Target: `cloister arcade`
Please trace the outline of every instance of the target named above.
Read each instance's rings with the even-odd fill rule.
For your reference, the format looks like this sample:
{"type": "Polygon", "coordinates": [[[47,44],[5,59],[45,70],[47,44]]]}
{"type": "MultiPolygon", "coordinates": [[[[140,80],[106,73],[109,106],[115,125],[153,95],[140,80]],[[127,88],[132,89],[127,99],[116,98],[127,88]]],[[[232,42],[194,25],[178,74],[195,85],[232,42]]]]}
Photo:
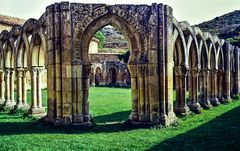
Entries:
{"type": "MultiPolygon", "coordinates": [[[[86,4],[62,2],[48,6],[45,13],[38,20],[29,18],[23,26],[15,26],[9,31],[3,30],[0,35],[0,94],[1,102],[5,108],[10,107],[29,109],[29,114],[43,114],[41,92],[41,74],[43,70],[47,69],[47,82],[48,100],[47,115],[42,119],[46,122],[56,125],[91,125],[88,101],[88,91],[91,81],[91,65],[89,59],[88,48],[91,38],[97,30],[107,25],[112,25],[122,31],[128,39],[131,56],[127,65],[131,78],[132,110],[129,120],[135,124],[159,124],[168,125],[174,122],[176,118],[175,114],[180,115],[192,112],[199,113],[202,108],[207,109],[229,100],[239,94],[240,89],[239,66],[239,48],[233,46],[227,42],[209,33],[202,32],[198,27],[192,27],[186,22],[179,22],[172,16],[172,9],[168,6],[160,4],[144,5],[120,5],[86,4]],[[26,104],[26,72],[30,72],[31,78],[31,104],[26,104]],[[17,100],[14,100],[14,81],[16,77],[16,84],[17,100]],[[173,93],[176,93],[176,102],[173,107],[173,93]],[[173,84],[175,88],[173,92],[173,84]]],[[[96,74],[102,74],[102,66],[95,66],[94,70],[96,74]]]]}

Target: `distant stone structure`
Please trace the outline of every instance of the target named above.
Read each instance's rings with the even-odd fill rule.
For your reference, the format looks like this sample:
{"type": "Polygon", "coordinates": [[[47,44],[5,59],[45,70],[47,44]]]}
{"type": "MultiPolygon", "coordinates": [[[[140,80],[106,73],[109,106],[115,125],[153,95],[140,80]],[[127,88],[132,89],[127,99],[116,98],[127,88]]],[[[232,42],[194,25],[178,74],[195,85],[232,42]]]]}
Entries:
{"type": "MultiPolygon", "coordinates": [[[[179,22],[174,18],[171,7],[162,4],[142,5],[115,5],[74,3],[62,2],[48,6],[45,13],[37,20],[33,19],[27,20],[23,26],[15,26],[9,31],[3,30],[0,35],[0,74],[0,95],[3,105],[10,107],[16,104],[19,108],[26,105],[26,71],[30,71],[31,78],[32,98],[29,114],[38,114],[43,112],[41,93],[41,76],[43,69],[47,68],[47,83],[48,99],[47,114],[43,120],[54,125],[91,125],[91,119],[88,98],[91,76],[92,65],[89,55],[89,44],[95,32],[104,26],[111,25],[121,30],[127,37],[129,42],[130,56],[127,66],[131,77],[131,91],[132,111],[129,117],[129,121],[134,124],[156,124],[169,125],[175,122],[177,114],[188,114],[190,110],[198,113],[202,108],[209,108],[230,99],[239,93],[240,89],[239,66],[239,48],[232,46],[227,42],[208,33],[204,33],[197,27],[192,27],[186,22],[179,22]],[[13,78],[17,76],[17,101],[14,100],[14,85],[13,78]],[[173,107],[173,85],[176,90],[176,105],[173,107]]],[[[119,80],[113,76],[118,71],[112,67],[111,83],[119,80]]],[[[102,74],[95,68],[95,74],[102,74]]]]}
{"type": "Polygon", "coordinates": [[[90,85],[93,86],[130,86],[130,75],[126,64],[119,61],[103,61],[105,62],[95,63],[93,64],[91,68],[90,79],[90,85]]]}
{"type": "Polygon", "coordinates": [[[93,37],[89,45],[89,53],[98,53],[98,48],[99,40],[93,37]]]}
{"type": "Polygon", "coordinates": [[[0,31],[5,30],[9,30],[14,26],[19,25],[23,25],[25,21],[25,20],[17,18],[4,15],[1,15],[0,13],[0,31]]]}

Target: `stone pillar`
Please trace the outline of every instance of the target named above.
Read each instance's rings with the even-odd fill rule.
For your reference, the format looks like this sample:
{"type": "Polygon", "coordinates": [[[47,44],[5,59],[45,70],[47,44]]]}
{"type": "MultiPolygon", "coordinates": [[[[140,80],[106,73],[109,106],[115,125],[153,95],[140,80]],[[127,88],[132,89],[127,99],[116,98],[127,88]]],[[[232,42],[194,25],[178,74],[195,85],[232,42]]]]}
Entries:
{"type": "Polygon", "coordinates": [[[0,104],[4,104],[5,100],[5,83],[4,76],[5,78],[4,74],[4,71],[2,70],[0,70],[0,104]]]}
{"type": "Polygon", "coordinates": [[[42,107],[41,92],[41,82],[38,80],[41,80],[41,73],[43,69],[41,68],[43,67],[32,67],[31,74],[31,98],[32,96],[31,106],[28,112],[31,115],[40,115],[44,113],[44,111],[42,107]]]}
{"type": "Polygon", "coordinates": [[[217,79],[218,75],[218,71],[215,67],[214,69],[211,69],[211,73],[212,79],[210,79],[211,83],[211,94],[210,101],[213,106],[216,106],[220,104],[219,99],[218,101],[218,96],[217,92],[218,84],[217,82],[218,78],[217,79]]]}
{"type": "Polygon", "coordinates": [[[5,81],[6,90],[5,93],[6,99],[5,104],[9,104],[10,102],[10,69],[5,69],[5,77],[6,81],[5,79],[6,83],[5,81]]]}
{"type": "Polygon", "coordinates": [[[239,95],[240,91],[240,66],[239,55],[240,51],[239,53],[239,48],[235,47],[234,48],[234,53],[233,51],[234,55],[234,65],[233,65],[235,69],[234,79],[235,79],[233,82],[234,87],[233,88],[233,94],[234,96],[239,95]]]}
{"type": "Polygon", "coordinates": [[[139,91],[138,89],[139,97],[139,121],[144,122],[146,122],[148,119],[146,111],[147,111],[146,107],[147,107],[146,105],[147,101],[146,103],[146,98],[144,97],[146,90],[145,84],[146,68],[147,65],[145,64],[140,64],[142,65],[138,65],[137,70],[138,68],[138,72],[137,72],[139,76],[138,77],[138,83],[139,91]]]}
{"type": "Polygon", "coordinates": [[[17,78],[17,90],[16,88],[17,92],[17,101],[16,99],[17,103],[15,107],[15,109],[17,109],[21,108],[22,104],[22,100],[23,102],[22,98],[22,94],[23,90],[22,91],[23,85],[22,86],[23,82],[22,79],[23,75],[23,71],[22,68],[17,68],[16,76],[17,78]]]}
{"type": "Polygon", "coordinates": [[[236,66],[237,74],[237,92],[239,96],[240,94],[240,49],[237,47],[235,47],[237,54],[238,54],[236,58],[237,62],[236,61],[237,68],[236,66]]]}
{"type": "Polygon", "coordinates": [[[27,88],[25,87],[27,87],[26,83],[27,79],[26,78],[26,74],[28,70],[26,69],[23,70],[22,83],[22,103],[23,107],[27,109],[28,107],[29,109],[29,106],[27,102],[27,88]]]}
{"type": "MultiPolygon", "coordinates": [[[[158,86],[159,92],[159,108],[160,120],[161,124],[165,125],[169,125],[171,123],[175,122],[176,118],[173,109],[173,95],[172,97],[173,91],[173,65],[174,67],[173,58],[173,52],[174,48],[173,37],[173,29],[172,10],[169,6],[158,5],[158,9],[159,13],[157,14],[159,22],[158,29],[158,31],[159,35],[157,35],[159,39],[156,39],[156,41],[159,41],[158,46],[158,61],[159,69],[158,67],[159,77],[159,88],[158,86]]],[[[154,34],[157,31],[153,31],[154,34]]]]}
{"type": "Polygon", "coordinates": [[[38,68],[37,77],[37,105],[39,110],[43,110],[42,107],[42,74],[45,69],[44,67],[40,67],[38,68]]]}
{"type": "Polygon", "coordinates": [[[82,80],[83,84],[82,82],[83,88],[82,86],[83,101],[82,100],[83,104],[83,119],[86,124],[88,123],[90,124],[91,117],[89,111],[89,102],[88,98],[89,94],[89,90],[90,84],[89,85],[90,75],[91,69],[91,65],[83,65],[83,73],[82,80]]]}
{"type": "Polygon", "coordinates": [[[207,68],[203,68],[202,71],[203,76],[202,83],[203,81],[202,90],[202,97],[200,101],[199,102],[204,109],[210,109],[208,108],[212,107],[211,102],[209,100],[209,95],[208,91],[209,87],[209,82],[208,84],[209,80],[209,69],[207,68]]]}
{"type": "Polygon", "coordinates": [[[129,65],[129,67],[128,65],[131,77],[131,90],[132,106],[132,110],[130,115],[129,118],[131,121],[135,122],[139,120],[138,117],[138,94],[137,79],[137,65],[129,65]]]}
{"type": "Polygon", "coordinates": [[[224,94],[223,96],[226,101],[232,100],[231,99],[231,89],[230,82],[231,76],[230,67],[231,69],[230,63],[231,59],[230,61],[230,55],[232,47],[230,43],[226,42],[225,42],[223,47],[224,57],[224,69],[225,67],[223,86],[224,84],[223,94],[224,94]]]}
{"type": "Polygon", "coordinates": [[[13,75],[14,77],[13,69],[7,68],[5,70],[6,79],[5,82],[6,80],[5,85],[6,89],[5,93],[6,97],[6,100],[3,107],[6,109],[9,108],[13,108],[15,105],[16,104],[14,100],[14,79],[13,75]]]}
{"type": "Polygon", "coordinates": [[[37,71],[36,67],[32,67],[31,74],[31,105],[30,112],[31,110],[33,114],[36,109],[37,111],[37,71]]]}
{"type": "Polygon", "coordinates": [[[201,107],[198,101],[198,79],[199,71],[198,67],[195,67],[190,69],[189,80],[189,99],[188,106],[192,112],[199,113],[201,109],[201,107]]]}
{"type": "Polygon", "coordinates": [[[216,87],[217,91],[217,97],[220,103],[224,103],[225,102],[223,96],[223,70],[221,69],[219,69],[217,75],[217,89],[216,87]]]}
{"type": "Polygon", "coordinates": [[[13,103],[14,104],[15,104],[14,91],[14,86],[15,74],[13,68],[10,72],[10,99],[13,103]]]}
{"type": "Polygon", "coordinates": [[[188,69],[185,65],[180,67],[175,67],[176,75],[175,73],[176,77],[176,105],[174,109],[174,112],[178,115],[184,115],[189,113],[189,109],[187,105],[186,92],[186,80],[188,72],[188,69]]]}

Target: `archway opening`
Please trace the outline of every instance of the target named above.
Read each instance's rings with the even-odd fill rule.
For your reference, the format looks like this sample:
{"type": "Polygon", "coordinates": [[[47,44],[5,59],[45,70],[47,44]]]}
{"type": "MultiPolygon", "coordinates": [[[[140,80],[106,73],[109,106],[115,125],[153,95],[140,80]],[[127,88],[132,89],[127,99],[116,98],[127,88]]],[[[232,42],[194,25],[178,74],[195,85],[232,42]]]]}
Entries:
{"type": "Polygon", "coordinates": [[[29,114],[33,114],[36,115],[40,114],[41,115],[45,113],[46,113],[47,103],[47,74],[45,64],[46,55],[45,57],[46,49],[46,41],[44,33],[39,32],[35,32],[31,37],[28,37],[29,43],[29,49],[27,55],[27,62],[29,69],[30,73],[27,78],[27,81],[30,82],[31,87],[29,88],[32,90],[27,93],[31,92],[31,94],[29,94],[30,98],[27,98],[32,101],[30,102],[29,103],[30,107],[28,111],[29,114]]]}
{"type": "Polygon", "coordinates": [[[174,46],[173,54],[174,66],[173,71],[173,82],[174,86],[173,87],[174,91],[173,95],[174,101],[174,112],[178,115],[187,114],[189,110],[187,106],[188,93],[187,90],[187,81],[188,67],[185,61],[186,61],[185,54],[184,42],[181,36],[179,35],[176,40],[174,46]]]}
{"type": "MultiPolygon", "coordinates": [[[[130,79],[130,74],[128,71],[127,62],[122,60],[124,59],[118,56],[124,56],[129,50],[129,43],[127,39],[120,29],[108,24],[98,29],[97,30],[91,40],[88,48],[89,50],[89,59],[91,63],[89,98],[90,113],[93,117],[93,121],[98,124],[113,124],[120,123],[125,120],[127,120],[131,112],[131,96],[130,81],[125,79],[130,79]]],[[[129,58],[123,58],[128,61],[129,58]]]]}

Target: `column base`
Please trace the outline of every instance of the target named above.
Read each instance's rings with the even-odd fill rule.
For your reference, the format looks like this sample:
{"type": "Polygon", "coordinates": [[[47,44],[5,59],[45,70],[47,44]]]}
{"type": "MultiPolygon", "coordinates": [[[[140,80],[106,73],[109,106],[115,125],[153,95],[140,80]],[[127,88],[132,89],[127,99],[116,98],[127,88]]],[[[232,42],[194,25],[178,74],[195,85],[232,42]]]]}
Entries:
{"type": "Polygon", "coordinates": [[[0,99],[0,106],[4,105],[5,101],[5,99],[0,99]]]}
{"type": "Polygon", "coordinates": [[[224,103],[228,103],[232,101],[232,99],[230,98],[225,98],[224,101],[224,103]]]}
{"type": "Polygon", "coordinates": [[[203,109],[210,109],[212,106],[210,101],[208,100],[200,100],[199,103],[203,109]]]}
{"type": "Polygon", "coordinates": [[[3,105],[2,107],[4,110],[13,109],[16,104],[16,102],[15,101],[7,100],[6,100],[3,105]]]}
{"type": "Polygon", "coordinates": [[[42,108],[30,108],[28,111],[28,115],[38,117],[42,117],[46,115],[45,110],[42,108]]]}
{"type": "Polygon", "coordinates": [[[176,123],[177,119],[175,114],[173,113],[175,112],[169,112],[169,114],[168,115],[164,114],[160,116],[160,124],[164,126],[169,126],[175,123],[176,123]]]}
{"type": "Polygon", "coordinates": [[[14,110],[24,110],[28,111],[30,107],[28,104],[18,104],[14,106],[14,110]]]}
{"type": "Polygon", "coordinates": [[[222,97],[219,99],[218,99],[221,104],[222,104],[226,103],[225,99],[222,97]]]}
{"type": "Polygon", "coordinates": [[[41,120],[42,122],[46,124],[50,124],[57,127],[72,126],[90,126],[93,124],[89,121],[90,122],[83,122],[83,117],[76,117],[72,119],[73,118],[69,116],[67,117],[60,117],[52,118],[48,118],[47,114],[46,116],[44,116],[41,120]]]}
{"type": "Polygon", "coordinates": [[[89,123],[90,123],[92,118],[90,114],[85,114],[87,115],[83,115],[83,121],[89,123]]]}
{"type": "Polygon", "coordinates": [[[212,98],[211,97],[210,101],[213,106],[218,106],[220,103],[216,97],[212,98]]]}
{"type": "Polygon", "coordinates": [[[175,112],[170,112],[168,115],[164,114],[160,116],[159,115],[154,115],[154,119],[153,117],[150,121],[149,117],[148,120],[144,119],[144,121],[142,120],[133,120],[131,119],[131,115],[130,115],[128,120],[124,122],[126,123],[133,124],[131,125],[147,126],[161,125],[162,126],[168,126],[173,124],[176,123],[177,119],[175,114],[173,113],[175,112]],[[155,117],[157,116],[157,118],[155,117]]]}
{"type": "Polygon", "coordinates": [[[174,113],[179,116],[181,116],[188,115],[190,112],[189,108],[187,107],[189,106],[183,106],[181,107],[175,107],[174,109],[174,113]]]}
{"type": "Polygon", "coordinates": [[[202,109],[200,104],[197,102],[189,102],[188,105],[189,109],[193,112],[197,114],[201,113],[201,109],[202,109]]]}
{"type": "Polygon", "coordinates": [[[129,115],[129,120],[132,121],[138,121],[139,119],[138,118],[138,114],[134,112],[130,112],[132,113],[129,115]]]}
{"type": "Polygon", "coordinates": [[[80,116],[73,116],[73,123],[83,123],[83,116],[82,115],[80,116]]]}

